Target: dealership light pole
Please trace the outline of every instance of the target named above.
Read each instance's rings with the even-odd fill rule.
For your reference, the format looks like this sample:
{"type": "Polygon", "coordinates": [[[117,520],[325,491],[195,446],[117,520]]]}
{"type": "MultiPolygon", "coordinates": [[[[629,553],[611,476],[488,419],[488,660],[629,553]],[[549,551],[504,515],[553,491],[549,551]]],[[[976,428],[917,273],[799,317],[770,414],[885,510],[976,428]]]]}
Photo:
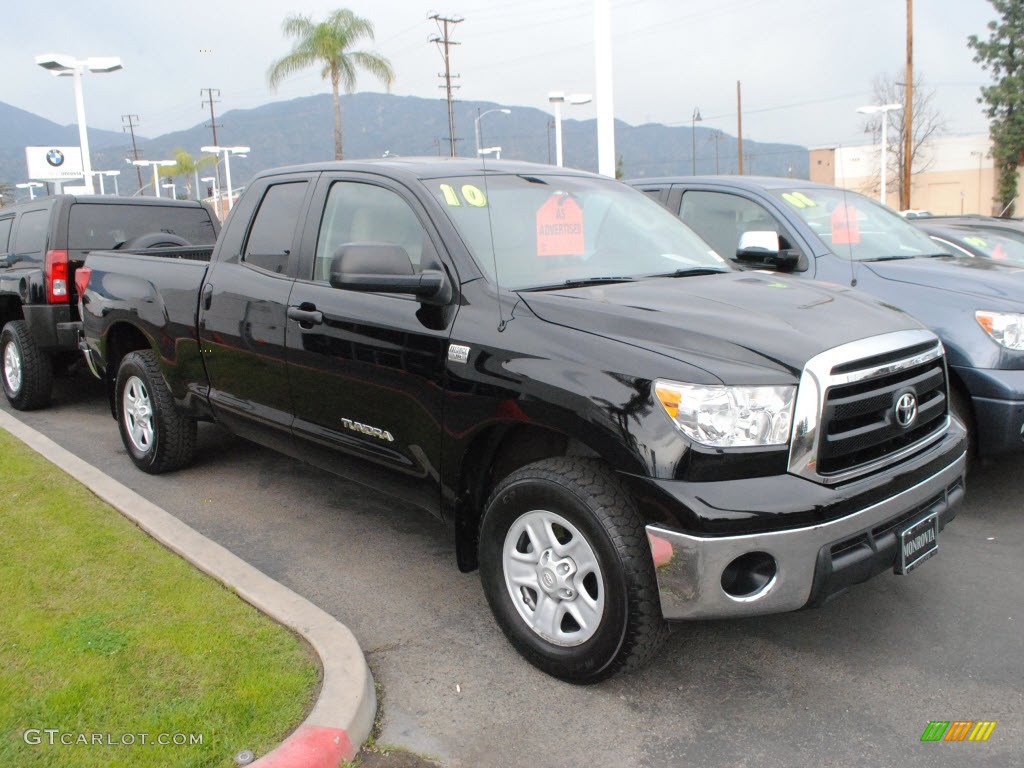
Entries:
{"type": "Polygon", "coordinates": [[[696,162],[695,123],[703,121],[698,107],[695,107],[692,115],[691,124],[691,139],[692,147],[691,156],[692,160],[691,175],[696,175],[696,162]]]}
{"type": "Polygon", "coordinates": [[[510,114],[511,110],[507,108],[492,108],[481,113],[474,119],[476,147],[477,156],[481,156],[481,144],[482,140],[481,135],[480,122],[483,117],[493,112],[499,112],[505,114],[510,114]]]}
{"type": "Polygon", "coordinates": [[[83,166],[84,184],[90,194],[94,192],[90,154],[89,150],[82,84],[82,72],[86,69],[95,73],[107,73],[122,69],[122,63],[119,57],[91,57],[80,60],[68,55],[51,53],[34,57],[36,64],[50,71],[56,76],[69,76],[73,78],[76,103],[76,109],[83,166]]]}
{"type": "Polygon", "coordinates": [[[229,159],[230,154],[247,154],[251,151],[249,147],[240,146],[228,147],[224,147],[216,145],[201,147],[201,151],[211,153],[223,152],[224,156],[226,189],[227,205],[229,212],[232,207],[232,186],[229,159]]]}
{"type": "Polygon", "coordinates": [[[113,178],[115,189],[114,195],[118,196],[119,194],[117,177],[121,174],[119,170],[110,170],[108,171],[93,171],[93,174],[99,179],[100,195],[106,195],[105,191],[103,179],[105,176],[113,178]]]}
{"type": "Polygon", "coordinates": [[[573,105],[581,105],[589,103],[593,97],[589,94],[574,94],[567,96],[564,92],[558,91],[556,92],[550,92],[548,98],[550,103],[554,104],[555,125],[556,166],[563,167],[563,150],[562,131],[561,106],[564,102],[573,105]]]}
{"type": "Polygon", "coordinates": [[[177,162],[173,160],[132,160],[128,159],[127,162],[136,166],[151,166],[153,174],[153,185],[156,198],[161,196],[159,190],[160,186],[158,172],[158,167],[165,167],[176,166],[177,162]]]}
{"type": "Polygon", "coordinates": [[[20,189],[29,189],[30,200],[34,200],[34,188],[44,186],[42,182],[33,181],[22,183],[17,183],[15,186],[20,189]]]}
{"type": "Polygon", "coordinates": [[[902,104],[886,104],[882,105],[863,106],[857,109],[858,113],[869,115],[874,114],[881,113],[881,161],[880,184],[880,202],[885,206],[887,190],[886,188],[887,176],[887,132],[888,112],[903,108],[902,104]]]}

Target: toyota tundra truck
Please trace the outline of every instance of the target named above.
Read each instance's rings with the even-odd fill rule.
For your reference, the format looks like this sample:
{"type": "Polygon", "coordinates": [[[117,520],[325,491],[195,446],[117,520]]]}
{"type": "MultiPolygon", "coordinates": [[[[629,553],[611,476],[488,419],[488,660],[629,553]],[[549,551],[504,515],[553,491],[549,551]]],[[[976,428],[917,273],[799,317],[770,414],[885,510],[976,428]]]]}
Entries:
{"type": "Polygon", "coordinates": [[[390,159],[290,167],[261,173],[248,185],[213,248],[166,248],[127,254],[92,251],[77,274],[87,360],[104,382],[127,455],[144,472],[181,469],[193,459],[198,421],[212,421],[243,437],[420,505],[449,525],[460,570],[478,569],[494,616],[513,646],[540,669],[571,682],[588,683],[640,665],[655,653],[669,621],[750,616],[817,606],[882,571],[909,574],[938,553],[939,537],[963,498],[966,439],[963,426],[949,415],[946,361],[940,340],[915,320],[857,292],[780,275],[736,271],[678,219],[641,193],[612,180],[572,170],[508,161],[390,159]]]}

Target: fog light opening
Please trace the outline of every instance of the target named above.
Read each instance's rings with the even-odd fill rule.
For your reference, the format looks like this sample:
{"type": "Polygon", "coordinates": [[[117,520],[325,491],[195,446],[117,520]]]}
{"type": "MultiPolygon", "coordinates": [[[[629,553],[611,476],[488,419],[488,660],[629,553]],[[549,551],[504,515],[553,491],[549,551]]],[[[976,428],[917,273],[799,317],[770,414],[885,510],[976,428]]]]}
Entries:
{"type": "Polygon", "coordinates": [[[749,552],[734,559],[723,571],[721,581],[722,590],[730,597],[737,600],[750,600],[760,598],[770,589],[776,578],[778,569],[775,558],[764,552],[749,552]]]}

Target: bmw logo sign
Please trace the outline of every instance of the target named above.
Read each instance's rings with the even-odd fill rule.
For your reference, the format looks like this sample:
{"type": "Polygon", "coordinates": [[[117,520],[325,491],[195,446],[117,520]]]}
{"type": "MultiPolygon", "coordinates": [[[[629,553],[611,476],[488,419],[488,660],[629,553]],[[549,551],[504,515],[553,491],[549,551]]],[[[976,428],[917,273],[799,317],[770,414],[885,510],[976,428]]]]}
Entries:
{"type": "Polygon", "coordinates": [[[46,160],[49,165],[55,167],[59,167],[64,163],[65,157],[62,151],[58,149],[51,149],[46,155],[46,160]]]}

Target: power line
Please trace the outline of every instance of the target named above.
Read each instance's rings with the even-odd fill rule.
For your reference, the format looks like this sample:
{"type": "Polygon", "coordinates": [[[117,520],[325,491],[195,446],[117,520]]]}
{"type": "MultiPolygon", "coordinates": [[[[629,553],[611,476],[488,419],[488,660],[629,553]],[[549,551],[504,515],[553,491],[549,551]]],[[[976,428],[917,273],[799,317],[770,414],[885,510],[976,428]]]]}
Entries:
{"type": "MultiPolygon", "coordinates": [[[[219,146],[217,138],[217,128],[224,126],[216,124],[214,109],[214,104],[219,103],[220,99],[214,97],[215,93],[218,98],[221,94],[219,89],[209,88],[205,88],[200,91],[201,97],[205,91],[207,98],[203,100],[201,107],[209,105],[211,119],[211,123],[205,126],[212,128],[213,146],[219,146]]],[[[219,157],[215,169],[215,173],[219,187],[223,188],[221,180],[219,157]]]]}
{"type": "MultiPolygon", "coordinates": [[[[435,13],[428,17],[437,23],[440,34],[431,37],[429,41],[437,44],[440,51],[443,45],[443,56],[445,71],[443,75],[437,75],[444,78],[446,94],[448,110],[449,134],[450,153],[451,157],[456,157],[456,142],[454,124],[453,97],[452,93],[453,87],[451,81],[453,77],[458,78],[459,74],[451,75],[449,46],[461,44],[450,39],[450,30],[463,21],[463,17],[443,17],[435,13]]],[[[460,86],[453,86],[457,89],[460,86]]]]}

